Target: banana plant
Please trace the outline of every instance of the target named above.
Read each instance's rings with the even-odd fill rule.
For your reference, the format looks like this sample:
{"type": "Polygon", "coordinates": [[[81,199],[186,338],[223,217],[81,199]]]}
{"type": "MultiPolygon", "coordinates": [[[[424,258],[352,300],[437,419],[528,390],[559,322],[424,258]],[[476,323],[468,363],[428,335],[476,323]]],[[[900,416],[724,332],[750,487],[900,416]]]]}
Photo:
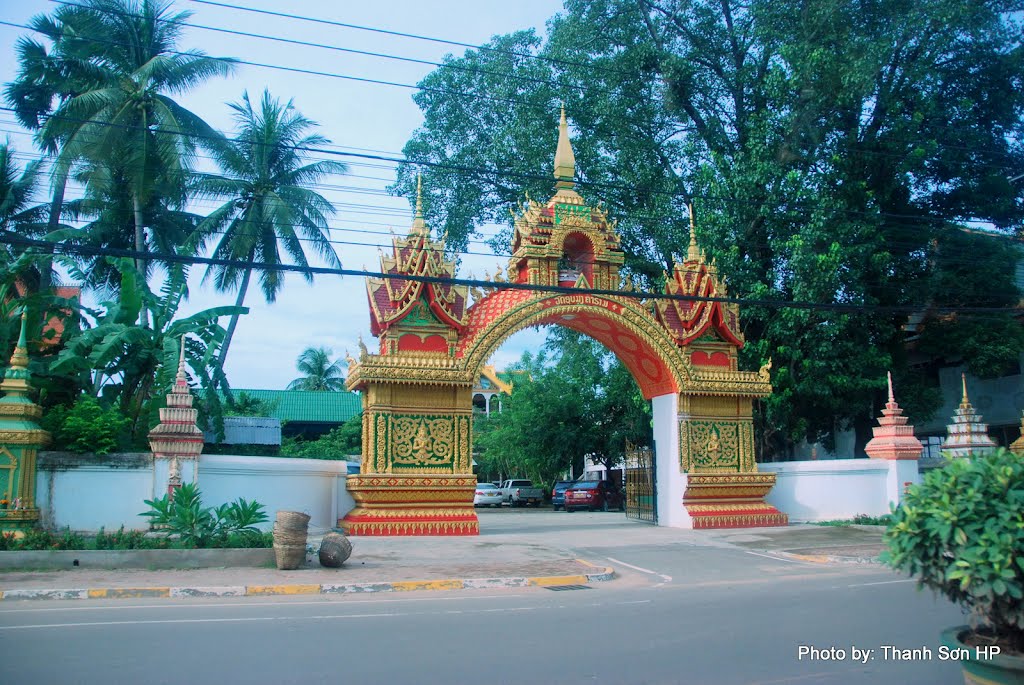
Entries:
{"type": "MultiPolygon", "coordinates": [[[[129,259],[118,259],[114,265],[121,275],[121,283],[115,299],[103,302],[98,309],[83,308],[84,330],[68,342],[53,365],[54,371],[79,373],[88,377],[93,393],[106,403],[115,404],[132,420],[132,434],[138,436],[149,430],[149,410],[155,406],[151,401],[168,392],[177,372],[181,339],[185,336],[185,361],[202,388],[210,388],[215,377],[224,388],[227,384],[218,362],[218,353],[226,334],[219,322],[220,317],[248,313],[246,307],[226,306],[210,308],[182,318],[175,318],[179,307],[187,295],[187,270],[181,267],[171,268],[159,292],[153,292],[129,259]],[[137,324],[142,308],[147,311],[152,326],[144,327],[137,324]]],[[[213,392],[205,398],[212,414],[220,415],[218,398],[213,392]]]]}

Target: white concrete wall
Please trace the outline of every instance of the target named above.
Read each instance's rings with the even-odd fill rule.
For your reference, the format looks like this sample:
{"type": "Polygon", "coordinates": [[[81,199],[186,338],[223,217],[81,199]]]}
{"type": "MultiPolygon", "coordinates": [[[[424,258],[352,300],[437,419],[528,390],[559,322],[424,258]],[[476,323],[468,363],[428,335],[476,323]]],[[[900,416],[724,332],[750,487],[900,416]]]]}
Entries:
{"type": "Polygon", "coordinates": [[[776,485],[766,498],[767,502],[789,516],[791,521],[819,521],[837,519],[849,519],[859,514],[878,516],[889,513],[891,504],[898,504],[906,483],[918,482],[917,462],[909,460],[848,459],[783,462],[758,464],[759,471],[777,473],[776,485]]]}
{"type": "Polygon", "coordinates": [[[348,462],[343,461],[249,456],[201,455],[199,465],[199,485],[204,501],[211,505],[233,501],[241,497],[247,500],[256,500],[264,505],[270,520],[263,528],[269,531],[278,510],[301,511],[311,516],[309,524],[311,528],[329,529],[337,526],[337,521],[355,506],[345,486],[348,462]]]}
{"type": "Polygon", "coordinates": [[[687,481],[687,474],[681,472],[679,461],[679,434],[678,395],[673,393],[652,398],[653,434],[655,444],[657,491],[657,514],[659,526],[686,528],[692,528],[692,520],[682,503],[687,481]]]}
{"type": "MultiPolygon", "coordinates": [[[[148,530],[149,520],[138,515],[148,508],[143,500],[153,498],[156,474],[149,454],[97,456],[41,453],[37,473],[37,505],[40,509],[42,524],[49,528],[94,532],[103,526],[109,533],[123,525],[126,529],[148,530]]],[[[216,506],[242,498],[262,503],[270,519],[262,528],[270,530],[278,510],[303,511],[311,516],[310,529],[331,529],[355,505],[345,486],[348,466],[345,461],[215,455],[204,455],[200,457],[198,482],[205,506],[216,506]]]]}
{"type": "Polygon", "coordinates": [[[143,501],[152,498],[153,484],[153,471],[149,455],[127,455],[128,459],[107,460],[102,457],[92,457],[92,463],[78,455],[48,459],[45,454],[40,456],[36,481],[36,503],[40,510],[41,522],[45,527],[60,529],[67,527],[79,531],[97,531],[102,527],[111,533],[123,525],[127,529],[148,529],[148,519],[137,515],[148,508],[143,501]]]}

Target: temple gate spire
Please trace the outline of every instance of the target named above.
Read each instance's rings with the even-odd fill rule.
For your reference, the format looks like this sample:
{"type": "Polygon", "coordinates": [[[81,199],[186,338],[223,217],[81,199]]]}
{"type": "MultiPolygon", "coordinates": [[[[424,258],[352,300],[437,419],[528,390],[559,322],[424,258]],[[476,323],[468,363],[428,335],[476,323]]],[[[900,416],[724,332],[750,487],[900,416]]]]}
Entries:
{"type": "Polygon", "coordinates": [[[568,128],[564,104],[562,105],[560,117],[558,141],[554,161],[554,176],[556,180],[556,189],[574,189],[575,158],[568,133],[568,128]]]}

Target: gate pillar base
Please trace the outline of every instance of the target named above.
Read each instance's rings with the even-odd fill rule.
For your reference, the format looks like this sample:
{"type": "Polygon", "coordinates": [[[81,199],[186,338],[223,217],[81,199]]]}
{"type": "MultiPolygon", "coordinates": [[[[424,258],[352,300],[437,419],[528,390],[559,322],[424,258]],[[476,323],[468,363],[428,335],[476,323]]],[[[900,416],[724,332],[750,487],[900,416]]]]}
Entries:
{"type": "Polygon", "coordinates": [[[767,527],[788,525],[788,516],[763,500],[776,482],[776,473],[735,473],[699,474],[689,473],[682,503],[692,519],[692,528],[697,529],[767,527]]]}
{"type": "Polygon", "coordinates": [[[361,474],[347,477],[347,487],[357,506],[337,523],[349,536],[380,536],[479,535],[479,526],[473,500],[477,479],[472,475],[429,475],[361,474]]]}

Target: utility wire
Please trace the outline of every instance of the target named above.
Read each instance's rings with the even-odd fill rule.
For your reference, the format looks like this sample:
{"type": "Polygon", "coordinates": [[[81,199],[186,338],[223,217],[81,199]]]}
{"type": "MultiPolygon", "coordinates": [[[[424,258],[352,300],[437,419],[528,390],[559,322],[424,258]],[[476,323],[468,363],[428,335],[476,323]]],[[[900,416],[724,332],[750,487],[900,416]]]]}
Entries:
{"type": "MultiPolygon", "coordinates": [[[[294,150],[350,159],[382,161],[397,164],[407,164],[421,167],[436,168],[474,176],[489,176],[528,181],[542,180],[547,183],[551,182],[552,177],[548,175],[475,167],[425,160],[417,160],[365,153],[347,152],[320,147],[292,145],[287,147],[294,150]]],[[[909,220],[914,222],[948,224],[952,219],[933,216],[887,212],[876,212],[833,208],[833,212],[849,216],[909,220]]],[[[711,202],[724,202],[761,208],[763,203],[731,197],[707,195],[687,195],[681,192],[674,192],[651,188],[643,193],[669,197],[681,202],[687,199],[698,199],[711,202]]],[[[40,119],[55,119],[69,122],[116,128],[127,131],[138,131],[141,127],[110,122],[85,120],[55,113],[41,116],[40,119]]],[[[632,187],[597,181],[577,180],[576,184],[582,188],[589,188],[599,191],[615,190],[639,196],[641,191],[632,187]]],[[[198,134],[190,136],[200,140],[215,141],[256,143],[226,136],[219,138],[198,134]]],[[[802,210],[807,214],[813,213],[819,207],[798,203],[787,203],[786,211],[802,210]]],[[[150,131],[187,137],[185,133],[176,130],[154,128],[150,131]]],[[[0,106],[0,111],[15,112],[14,108],[0,106]]],[[[663,220],[659,216],[649,220],[663,220]]]]}
{"type": "Polygon", "coordinates": [[[951,307],[916,305],[885,305],[829,303],[724,297],[686,296],[665,293],[633,292],[618,290],[539,285],[525,283],[499,282],[471,279],[398,274],[376,271],[278,263],[250,262],[241,260],[139,251],[128,249],[79,245],[27,238],[4,232],[0,234],[0,242],[27,248],[40,248],[54,253],[91,256],[107,256],[185,264],[203,264],[244,269],[290,272],[312,275],[358,276],[392,280],[469,286],[487,289],[510,289],[566,295],[595,296],[614,296],[640,301],[664,300],[687,302],[717,302],[742,306],[846,312],[895,312],[912,313],[924,311],[939,313],[1018,314],[1024,312],[1021,307],[951,307]]]}
{"type": "MultiPolygon", "coordinates": [[[[469,92],[444,90],[419,85],[377,80],[361,77],[254,62],[233,58],[212,58],[234,63],[321,76],[333,77],[449,95],[458,95],[480,100],[517,104],[525,102],[522,98],[500,98],[469,92]]],[[[384,53],[364,53],[381,58],[417,61],[470,72],[474,71],[499,76],[507,80],[534,81],[569,89],[592,92],[592,87],[558,83],[535,78],[482,70],[474,67],[463,67],[449,63],[436,63],[384,53]]],[[[221,28],[196,25],[164,19],[165,23],[182,25],[215,31],[221,31],[265,39],[299,43],[326,49],[350,50],[334,46],[310,43],[261,34],[249,34],[221,28]]],[[[279,15],[311,21],[319,20],[275,12],[211,2],[204,3],[264,14],[279,15]]],[[[1012,153],[936,143],[941,147],[971,152],[1012,157],[1012,153]]],[[[859,150],[855,154],[901,159],[906,157],[906,153],[859,150]]],[[[566,64],[592,70],[605,68],[596,66],[540,56],[532,56],[538,59],[566,64]]],[[[1012,173],[1017,170],[1017,166],[1001,165],[990,162],[979,162],[979,166],[989,167],[1012,173]]],[[[125,46],[123,42],[104,40],[81,35],[79,39],[102,44],[125,46]]],[[[0,25],[33,30],[30,26],[0,21],[0,25]]],[[[86,6],[64,0],[49,0],[57,4],[79,7],[86,6]]],[[[344,24],[338,24],[347,27],[389,33],[385,30],[344,24]]],[[[491,51],[525,57],[532,55],[495,49],[491,51]]],[[[455,44],[485,50],[490,48],[457,43],[455,44]]],[[[115,12],[124,16],[141,16],[128,12],[115,12]]],[[[627,77],[636,77],[625,72],[615,72],[627,77]]],[[[185,54],[179,51],[168,50],[169,54],[185,54]]],[[[908,146],[915,141],[902,141],[908,146]]],[[[331,24],[338,23],[324,20],[323,23],[331,24]]],[[[412,34],[395,34],[416,37],[412,34]]],[[[192,0],[199,3],[204,0],[192,0]]],[[[618,135],[610,132],[613,137],[618,135]]]]}
{"type": "MultiPolygon", "coordinates": [[[[213,32],[306,47],[321,49],[369,57],[448,69],[470,73],[482,74],[551,86],[561,89],[570,89],[585,92],[589,89],[585,86],[574,84],[564,84],[540,78],[512,74],[507,72],[500,72],[474,67],[465,67],[451,62],[440,62],[385,53],[360,50],[329,44],[306,41],[276,36],[166,19],[161,19],[163,23],[213,32]]],[[[56,4],[82,8],[87,6],[65,0],[49,0],[56,4]]],[[[143,15],[127,12],[117,12],[123,16],[140,17],[143,15]]]]}

